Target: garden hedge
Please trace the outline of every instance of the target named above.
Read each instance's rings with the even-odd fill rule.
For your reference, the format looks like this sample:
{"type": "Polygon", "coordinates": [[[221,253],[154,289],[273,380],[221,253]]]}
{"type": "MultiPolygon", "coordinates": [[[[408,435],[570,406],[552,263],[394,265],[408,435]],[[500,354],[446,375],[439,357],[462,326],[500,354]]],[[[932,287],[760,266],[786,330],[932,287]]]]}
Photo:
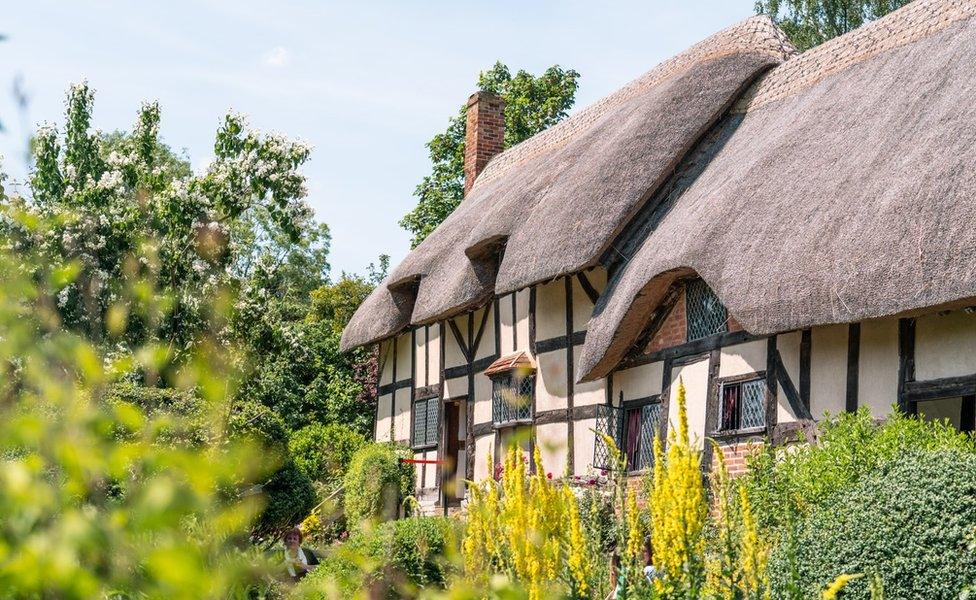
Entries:
{"type": "Polygon", "coordinates": [[[411,456],[409,449],[390,444],[382,443],[374,443],[363,447],[354,454],[344,480],[344,505],[346,520],[351,531],[359,527],[363,522],[376,519],[393,519],[398,513],[400,503],[409,495],[413,494],[415,471],[413,465],[405,464],[399,459],[411,456]]]}
{"type": "MultiPolygon", "coordinates": [[[[774,549],[769,566],[774,598],[795,598],[797,593],[790,591],[793,583],[803,597],[819,597],[819,592],[839,574],[879,574],[883,580],[885,600],[957,598],[964,587],[976,581],[976,555],[968,546],[976,530],[976,454],[956,449],[907,452],[861,478],[858,482],[841,490],[798,522],[794,533],[774,549]]],[[[868,600],[869,596],[866,577],[848,585],[844,592],[844,598],[868,600]]]]}

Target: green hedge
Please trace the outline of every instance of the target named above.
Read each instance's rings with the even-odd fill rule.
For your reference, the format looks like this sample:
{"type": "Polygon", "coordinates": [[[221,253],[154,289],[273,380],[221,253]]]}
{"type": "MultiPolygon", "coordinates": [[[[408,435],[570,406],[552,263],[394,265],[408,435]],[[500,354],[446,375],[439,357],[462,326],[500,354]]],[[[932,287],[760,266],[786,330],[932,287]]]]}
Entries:
{"type": "MultiPolygon", "coordinates": [[[[158,430],[156,440],[160,443],[173,446],[202,447],[212,443],[214,431],[212,427],[203,401],[190,391],[167,388],[148,387],[130,383],[122,383],[111,386],[106,393],[106,401],[111,404],[131,404],[140,408],[147,417],[156,418],[164,417],[167,423],[158,430]]],[[[130,432],[119,431],[120,436],[127,436],[130,432]]]]}
{"type": "Polygon", "coordinates": [[[370,588],[376,595],[390,597],[415,597],[421,589],[443,587],[457,562],[460,525],[456,520],[443,517],[413,517],[384,523],[372,528],[365,528],[353,534],[347,542],[332,549],[313,573],[303,581],[296,593],[297,597],[323,598],[328,596],[324,592],[332,586],[337,586],[343,597],[351,597],[357,592],[370,588]]]}
{"type": "Polygon", "coordinates": [[[409,449],[385,443],[374,443],[363,447],[354,454],[348,471],[344,478],[344,508],[349,529],[353,530],[361,526],[364,522],[377,519],[391,519],[396,517],[400,504],[414,489],[415,468],[411,465],[405,464],[399,459],[411,456],[409,449]]]}
{"type": "MultiPolygon", "coordinates": [[[[795,598],[797,587],[801,597],[819,597],[820,590],[842,573],[878,573],[883,580],[885,600],[957,598],[964,587],[976,580],[976,555],[966,546],[976,530],[976,455],[965,450],[944,449],[905,453],[861,478],[857,483],[839,491],[799,522],[793,535],[776,547],[770,559],[769,570],[775,598],[795,598]]],[[[869,599],[866,578],[853,582],[845,589],[844,598],[869,599]]]]}
{"type": "Polygon", "coordinates": [[[292,433],[288,442],[289,453],[297,465],[310,479],[331,489],[341,481],[349,466],[355,452],[366,444],[366,440],[362,435],[345,425],[335,424],[312,424],[292,433]]]}

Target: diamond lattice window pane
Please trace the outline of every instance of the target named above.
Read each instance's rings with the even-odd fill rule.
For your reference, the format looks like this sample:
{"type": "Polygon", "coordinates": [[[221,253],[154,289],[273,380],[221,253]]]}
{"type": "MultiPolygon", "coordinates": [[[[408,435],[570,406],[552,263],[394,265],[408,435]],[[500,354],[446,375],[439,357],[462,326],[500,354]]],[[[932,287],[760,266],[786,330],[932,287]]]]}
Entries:
{"type": "Polygon", "coordinates": [[[638,452],[638,458],[636,466],[639,470],[650,468],[653,463],[653,444],[655,436],[659,430],[662,409],[661,404],[658,402],[642,406],[640,437],[638,452]]]}
{"type": "Polygon", "coordinates": [[[532,400],[534,393],[534,377],[514,377],[510,376],[499,377],[493,380],[492,397],[492,407],[493,423],[497,425],[516,422],[526,422],[532,420],[532,400]]]}
{"type": "Polygon", "coordinates": [[[764,379],[761,379],[752,381],[741,383],[741,422],[740,427],[744,429],[763,427],[765,424],[765,397],[766,383],[764,379]]]}
{"type": "Polygon", "coordinates": [[[595,469],[611,470],[615,468],[613,464],[609,446],[601,434],[608,436],[613,439],[618,448],[622,447],[621,440],[623,417],[623,411],[617,407],[606,405],[597,405],[596,428],[593,465],[595,469]]]}
{"type": "Polygon", "coordinates": [[[438,444],[439,426],[438,420],[439,414],[439,401],[435,398],[427,401],[426,420],[426,444],[430,445],[434,445],[438,444]]]}
{"type": "Polygon", "coordinates": [[[427,421],[425,408],[428,401],[416,401],[413,406],[413,412],[414,432],[412,443],[415,446],[426,444],[426,425],[427,421]]]}
{"type": "Polygon", "coordinates": [[[714,293],[703,280],[697,279],[689,282],[686,287],[686,305],[687,335],[688,341],[692,341],[727,331],[727,311],[714,293]]]}

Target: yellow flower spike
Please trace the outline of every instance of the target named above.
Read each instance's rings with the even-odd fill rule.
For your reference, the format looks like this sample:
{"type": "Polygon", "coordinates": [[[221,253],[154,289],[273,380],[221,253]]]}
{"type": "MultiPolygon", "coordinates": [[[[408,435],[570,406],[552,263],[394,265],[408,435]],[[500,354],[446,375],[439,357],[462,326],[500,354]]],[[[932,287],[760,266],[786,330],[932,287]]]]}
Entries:
{"type": "Polygon", "coordinates": [[[834,600],[842,589],[848,585],[852,581],[863,577],[863,574],[840,574],[822,593],[823,600],[834,600]]]}

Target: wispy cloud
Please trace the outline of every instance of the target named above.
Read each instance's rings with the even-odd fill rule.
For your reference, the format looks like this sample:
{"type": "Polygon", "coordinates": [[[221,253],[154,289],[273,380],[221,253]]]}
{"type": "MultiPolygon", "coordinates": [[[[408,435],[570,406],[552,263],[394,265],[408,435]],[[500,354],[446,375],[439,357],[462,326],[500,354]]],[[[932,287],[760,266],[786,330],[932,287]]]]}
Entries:
{"type": "Polygon", "coordinates": [[[265,53],[262,57],[262,64],[271,67],[278,68],[286,66],[290,63],[291,57],[290,51],[286,48],[282,46],[278,46],[265,53]]]}

